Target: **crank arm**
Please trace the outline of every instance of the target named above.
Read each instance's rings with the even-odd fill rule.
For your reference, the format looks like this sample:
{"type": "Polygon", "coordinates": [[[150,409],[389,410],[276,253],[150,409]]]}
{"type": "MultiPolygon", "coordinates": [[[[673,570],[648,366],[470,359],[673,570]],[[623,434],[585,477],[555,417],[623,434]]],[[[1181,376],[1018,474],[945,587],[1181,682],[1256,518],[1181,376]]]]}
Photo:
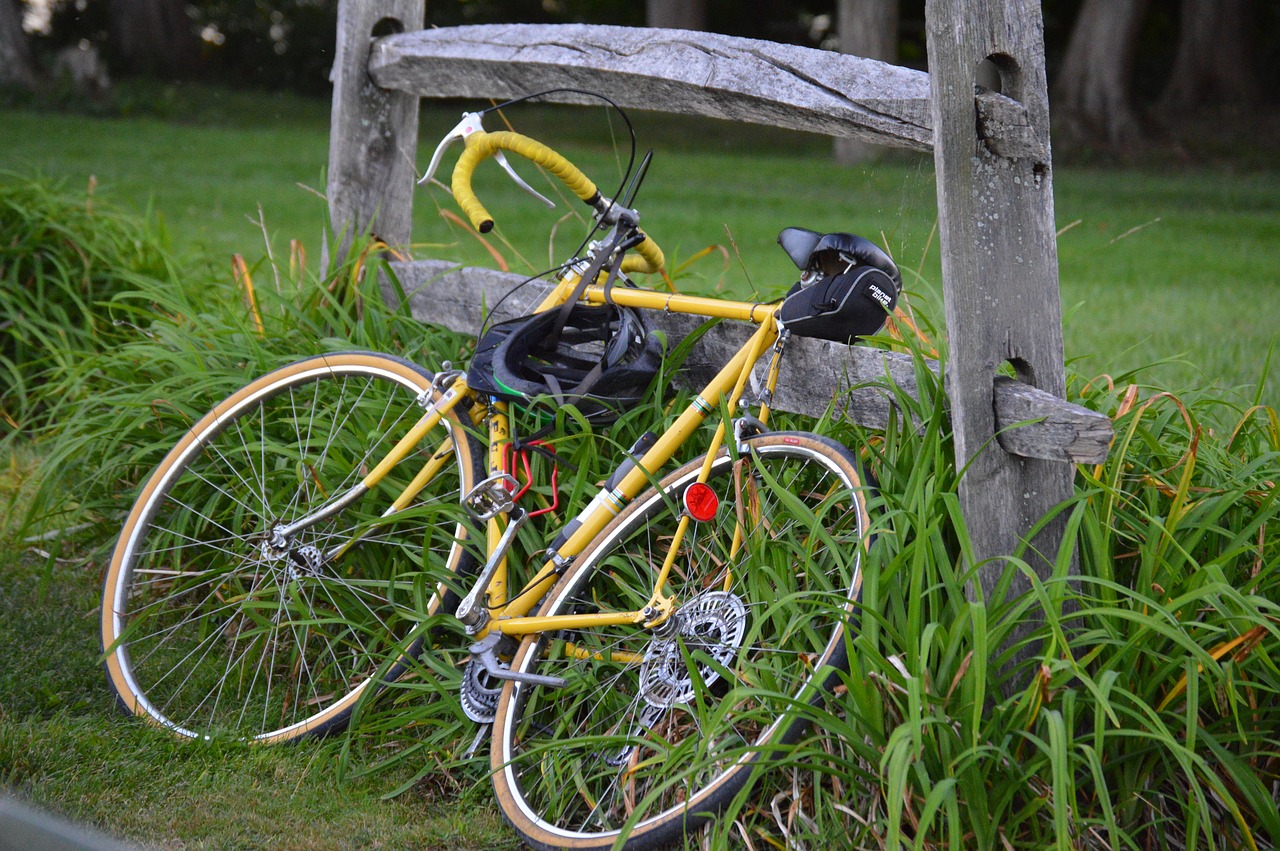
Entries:
{"type": "Polygon", "coordinates": [[[481,664],[491,677],[502,680],[510,680],[531,685],[537,685],[555,688],[562,688],[567,684],[567,680],[556,676],[514,672],[496,657],[495,648],[503,636],[495,632],[470,648],[472,662],[481,664]]]}
{"type": "Polygon", "coordinates": [[[471,631],[478,631],[487,619],[487,613],[481,601],[488,587],[515,538],[517,532],[528,518],[528,512],[518,506],[512,508],[508,516],[509,521],[493,552],[484,566],[471,590],[459,605],[455,616],[471,631]]]}

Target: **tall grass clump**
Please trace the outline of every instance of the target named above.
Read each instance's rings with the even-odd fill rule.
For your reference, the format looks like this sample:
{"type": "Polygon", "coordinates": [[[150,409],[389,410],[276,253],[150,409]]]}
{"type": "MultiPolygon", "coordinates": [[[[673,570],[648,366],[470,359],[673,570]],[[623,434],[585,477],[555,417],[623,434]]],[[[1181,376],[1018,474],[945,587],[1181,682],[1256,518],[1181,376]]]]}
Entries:
{"type": "MultiPolygon", "coordinates": [[[[1071,378],[1075,401],[1112,415],[1117,437],[1106,464],[1078,469],[1076,495],[1054,513],[1068,531],[1062,552],[1044,554],[1054,569],[1044,578],[1032,568],[1041,558],[1023,550],[993,563],[975,564],[961,512],[944,385],[915,344],[917,398],[886,384],[901,416],[881,433],[832,422],[781,422],[777,425],[832,432],[860,451],[875,487],[869,494],[874,533],[851,650],[851,670],[831,700],[812,709],[812,736],[777,753],[727,813],[689,847],[820,847],[883,848],[1266,848],[1280,844],[1280,670],[1275,663],[1280,624],[1280,514],[1274,483],[1280,474],[1280,420],[1270,407],[1241,409],[1216,398],[1156,393],[1140,398],[1135,386],[1071,378]],[[1018,573],[1030,578],[1034,592],[1020,598],[982,597],[978,571],[996,571],[1004,590],[1018,573]]],[[[456,698],[465,637],[421,658],[417,669],[359,711],[343,761],[356,777],[396,770],[404,780],[391,794],[428,781],[485,792],[486,747],[466,721],[456,698]]],[[[603,433],[560,438],[563,494],[585,499],[629,440],[661,416],[664,404],[656,398],[603,433]]],[[[524,551],[536,552],[540,539],[530,533],[524,551]]]]}
{"type": "Polygon", "coordinates": [[[68,379],[85,353],[100,351],[124,340],[128,334],[114,323],[109,304],[118,294],[141,287],[159,290],[180,286],[181,275],[168,247],[167,236],[155,217],[126,214],[95,197],[92,184],[84,195],[74,194],[61,185],[0,171],[0,321],[0,417],[11,430],[47,410],[54,397],[79,390],[68,379]]]}
{"type": "MultiPolygon", "coordinates": [[[[274,258],[268,243],[267,255],[253,267],[237,256],[225,264],[191,263],[178,275],[120,274],[124,285],[83,308],[91,318],[94,335],[67,340],[59,352],[57,369],[40,368],[42,412],[26,433],[42,454],[43,481],[31,500],[28,516],[51,532],[68,526],[97,528],[89,537],[108,545],[140,482],[192,422],[250,379],[279,366],[320,352],[369,349],[396,354],[431,365],[459,354],[466,341],[450,333],[428,329],[411,319],[407,310],[387,307],[378,280],[399,287],[373,241],[357,239],[343,260],[316,271],[308,268],[305,252],[295,240],[288,258],[274,258]]],[[[16,369],[32,361],[15,361],[16,369]]]]}
{"type": "MultiPolygon", "coordinates": [[[[868,491],[873,534],[850,651],[851,669],[831,699],[806,711],[814,721],[809,737],[771,756],[759,778],[692,847],[1057,848],[1260,848],[1280,846],[1280,496],[1280,419],[1275,410],[1188,393],[1138,392],[1127,382],[1071,377],[1074,399],[1113,418],[1116,438],[1106,463],[1077,469],[1075,496],[1055,511],[1068,533],[1047,577],[1032,569],[1040,557],[1027,552],[976,565],[961,512],[943,382],[915,343],[917,396],[885,384],[900,416],[880,433],[836,422],[776,421],[775,426],[825,430],[858,451],[875,487],[868,491]],[[1032,594],[982,597],[978,571],[1031,578],[1032,594]]],[[[140,482],[189,424],[250,378],[295,359],[326,351],[373,348],[432,366],[466,357],[466,338],[425,328],[381,297],[376,246],[359,240],[342,262],[312,271],[299,247],[256,264],[178,265],[165,254],[162,233],[125,221],[113,244],[95,230],[98,203],[25,187],[35,200],[9,205],[43,226],[14,232],[27,248],[12,256],[0,245],[6,315],[3,331],[4,409],[41,457],[42,481],[23,511],[49,531],[89,524],[91,546],[109,546],[140,482]]],[[[386,778],[388,795],[412,789],[469,801],[487,799],[487,757],[456,697],[469,639],[443,617],[424,621],[418,630],[450,633],[404,677],[361,707],[339,757],[348,777],[386,778]]],[[[536,556],[546,532],[589,498],[620,453],[676,404],[655,395],[604,432],[593,432],[566,410],[550,441],[560,462],[558,513],[522,529],[515,555],[536,556]]],[[[554,500],[545,456],[535,456],[534,500],[546,507],[554,500]]],[[[676,370],[688,343],[676,347],[666,369],[676,370]]]]}
{"type": "Polygon", "coordinates": [[[1081,402],[1112,414],[1117,437],[1106,464],[1079,468],[1075,498],[1058,509],[1069,540],[1047,580],[1034,577],[1029,553],[974,567],[959,506],[941,385],[922,367],[918,402],[899,395],[902,425],[879,435],[851,429],[845,439],[863,450],[880,487],[872,507],[875,535],[849,673],[839,695],[815,713],[816,735],[780,760],[791,785],[742,797],[733,813],[716,827],[713,843],[820,847],[825,837],[842,836],[848,848],[1268,848],[1280,843],[1280,511],[1275,484],[1280,472],[1280,428],[1273,408],[1234,408],[1217,399],[1158,393],[1139,400],[1134,388],[1075,380],[1081,402]],[[982,599],[977,570],[995,570],[1007,582],[1016,572],[1031,576],[1034,592],[1020,599],[982,599]],[[1031,654],[1022,664],[1010,664],[1018,648],[1031,654]]]}

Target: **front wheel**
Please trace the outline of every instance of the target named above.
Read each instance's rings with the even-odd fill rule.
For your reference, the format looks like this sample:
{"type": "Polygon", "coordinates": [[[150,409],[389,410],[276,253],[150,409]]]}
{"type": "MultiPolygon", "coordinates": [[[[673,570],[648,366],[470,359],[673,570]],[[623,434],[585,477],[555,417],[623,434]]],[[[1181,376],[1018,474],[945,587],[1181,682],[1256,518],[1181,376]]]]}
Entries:
{"type": "MultiPolygon", "coordinates": [[[[354,499],[343,499],[423,415],[423,404],[438,397],[430,374],[408,361],[373,353],[340,353],[309,358],[269,373],[236,392],[192,426],[147,481],[124,526],[105,579],[101,631],[107,677],[125,709],[182,737],[282,741],[336,729],[344,723],[375,672],[423,617],[439,607],[449,575],[475,570],[458,501],[480,475],[480,448],[455,408],[377,487],[354,499]],[[412,501],[393,510],[392,501],[421,470],[427,480],[412,501]],[[317,511],[324,518],[287,536],[280,531],[317,511]]],[[[401,664],[384,676],[395,679],[401,664]]]]}
{"type": "MultiPolygon", "coordinates": [[[[772,433],[750,439],[749,452],[737,459],[724,452],[715,459],[709,481],[721,504],[711,520],[691,522],[680,544],[665,593],[675,596],[674,615],[655,629],[629,625],[547,633],[524,640],[511,665],[515,671],[564,677],[563,689],[512,682],[505,686],[495,720],[491,761],[497,797],[508,819],[532,846],[547,848],[610,848],[625,834],[624,848],[646,848],[669,842],[722,809],[775,748],[796,740],[808,724],[802,706],[819,700],[847,665],[846,641],[859,594],[868,523],[856,461],[845,448],[816,434],[772,433]]],[[[542,615],[637,611],[646,605],[683,513],[682,496],[704,462],[700,459],[677,470],[630,505],[579,555],[543,606],[542,615]]]]}

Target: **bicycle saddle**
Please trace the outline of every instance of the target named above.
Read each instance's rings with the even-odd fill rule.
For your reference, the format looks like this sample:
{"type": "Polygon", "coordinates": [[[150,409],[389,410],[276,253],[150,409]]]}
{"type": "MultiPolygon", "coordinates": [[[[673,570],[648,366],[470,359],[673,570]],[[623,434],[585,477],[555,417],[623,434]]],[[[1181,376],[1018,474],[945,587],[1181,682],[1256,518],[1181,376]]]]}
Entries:
{"type": "Polygon", "coordinates": [[[824,234],[800,227],[789,227],[781,230],[777,242],[801,271],[807,270],[823,252],[834,251],[842,253],[856,261],[856,265],[869,266],[879,269],[888,275],[900,291],[902,283],[901,275],[896,265],[886,253],[868,239],[848,233],[832,233],[824,234]]]}
{"type": "Polygon", "coordinates": [[[781,232],[777,240],[803,274],[787,294],[778,313],[779,321],[797,335],[846,343],[876,333],[894,311],[901,291],[901,273],[886,253],[865,238],[846,233],[821,234],[813,230],[791,227],[781,232]]]}

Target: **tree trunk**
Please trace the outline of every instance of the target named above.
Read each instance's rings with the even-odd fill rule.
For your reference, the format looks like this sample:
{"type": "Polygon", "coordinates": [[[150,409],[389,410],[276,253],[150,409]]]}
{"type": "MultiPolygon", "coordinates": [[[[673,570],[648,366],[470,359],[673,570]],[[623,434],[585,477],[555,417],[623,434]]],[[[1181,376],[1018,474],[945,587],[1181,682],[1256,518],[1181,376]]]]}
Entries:
{"type": "Polygon", "coordinates": [[[669,28],[702,31],[706,30],[706,0],[646,0],[646,22],[648,27],[669,28]]]}
{"type": "Polygon", "coordinates": [[[0,86],[33,89],[36,84],[35,66],[27,39],[22,27],[22,12],[16,0],[0,0],[0,86]]]}
{"type": "MultiPolygon", "coordinates": [[[[898,0],[839,0],[837,25],[841,52],[890,63],[897,63],[899,13],[898,0]]],[[[835,143],[835,156],[838,164],[851,165],[871,160],[879,150],[879,146],[848,138],[836,138],[835,143]]]]}
{"type": "Polygon", "coordinates": [[[109,26],[109,42],[115,66],[127,73],[164,76],[182,76],[192,72],[197,57],[195,36],[184,0],[108,0],[109,26]]]}
{"type": "Polygon", "coordinates": [[[1141,124],[1130,100],[1129,86],[1137,38],[1148,0],[1085,0],[1079,11],[1053,93],[1052,105],[1057,129],[1069,137],[1088,142],[1099,142],[1116,147],[1127,147],[1139,142],[1142,136],[1141,124]]]}
{"type": "Polygon", "coordinates": [[[1180,36],[1177,54],[1170,78],[1160,100],[1161,109],[1178,110],[1211,105],[1244,104],[1255,102],[1260,94],[1254,73],[1255,31],[1252,26],[1251,0],[1183,0],[1181,6],[1180,36]]]}

